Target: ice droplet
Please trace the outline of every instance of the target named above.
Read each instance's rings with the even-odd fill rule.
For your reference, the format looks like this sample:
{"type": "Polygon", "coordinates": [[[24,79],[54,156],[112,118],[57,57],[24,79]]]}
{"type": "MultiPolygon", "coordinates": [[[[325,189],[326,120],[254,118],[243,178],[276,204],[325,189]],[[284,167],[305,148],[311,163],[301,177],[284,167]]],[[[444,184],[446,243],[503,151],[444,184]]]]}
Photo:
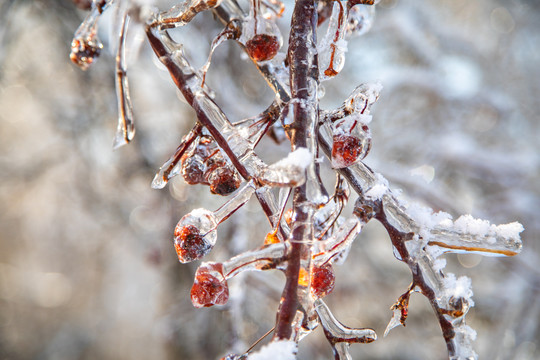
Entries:
{"type": "Polygon", "coordinates": [[[194,283],[191,290],[191,297],[192,303],[196,308],[209,307],[215,305],[223,305],[227,303],[229,296],[229,291],[227,282],[223,274],[223,266],[219,263],[206,262],[208,263],[202,263],[197,270],[194,283]]]}
{"type": "Polygon", "coordinates": [[[370,150],[371,146],[371,135],[369,129],[365,123],[370,115],[353,114],[335,122],[333,126],[332,164],[333,168],[342,168],[350,166],[366,157],[370,150]]]}
{"type": "Polygon", "coordinates": [[[242,34],[240,37],[239,42],[245,45],[248,54],[252,60],[259,62],[271,60],[278,52],[282,44],[282,36],[273,18],[269,19],[263,17],[259,5],[259,1],[254,1],[249,14],[244,21],[242,25],[242,34]]]}
{"type": "Polygon", "coordinates": [[[364,34],[370,30],[373,24],[375,15],[375,7],[366,5],[356,5],[349,10],[347,22],[347,36],[360,36],[364,34]]]}
{"type": "Polygon", "coordinates": [[[80,25],[75,34],[71,44],[70,60],[83,70],[87,70],[94,62],[96,58],[100,55],[103,45],[97,35],[97,23],[100,13],[95,7],[80,25]]]}
{"type": "Polygon", "coordinates": [[[217,238],[217,233],[216,229],[218,222],[213,212],[200,208],[192,211],[181,219],[175,228],[174,237],[174,245],[180,262],[185,263],[202,258],[212,249],[216,242],[217,238]]]}

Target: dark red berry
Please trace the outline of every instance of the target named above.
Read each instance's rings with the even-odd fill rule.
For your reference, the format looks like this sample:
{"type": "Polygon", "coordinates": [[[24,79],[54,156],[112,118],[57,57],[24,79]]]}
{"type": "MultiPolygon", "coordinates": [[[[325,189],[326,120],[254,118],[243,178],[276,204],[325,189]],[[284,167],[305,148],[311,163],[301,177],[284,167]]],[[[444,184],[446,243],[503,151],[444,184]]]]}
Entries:
{"type": "Polygon", "coordinates": [[[253,60],[258,61],[266,61],[272,59],[276,55],[278,51],[280,46],[278,38],[276,36],[265,34],[258,34],[246,42],[246,49],[248,54],[253,60]]]}
{"type": "Polygon", "coordinates": [[[333,136],[332,161],[337,164],[341,167],[346,167],[351,165],[355,163],[359,159],[363,152],[363,146],[361,140],[357,137],[343,134],[333,136]]]}
{"type": "Polygon", "coordinates": [[[188,157],[182,157],[182,167],[181,169],[184,180],[189,184],[198,184],[204,182],[204,176],[203,174],[205,166],[204,165],[198,156],[192,156],[188,157]]]}
{"type": "Polygon", "coordinates": [[[312,271],[311,286],[311,291],[312,295],[316,298],[321,298],[327,295],[333,291],[335,282],[335,276],[333,272],[332,266],[327,264],[320,267],[314,266],[312,271]]]}
{"type": "Polygon", "coordinates": [[[196,273],[194,283],[191,290],[191,297],[192,303],[196,308],[209,307],[215,305],[222,305],[227,303],[229,296],[228,286],[225,278],[223,275],[223,268],[221,263],[205,263],[199,267],[196,273]]]}
{"type": "Polygon", "coordinates": [[[240,186],[241,180],[233,170],[228,167],[222,167],[214,170],[208,178],[208,182],[210,183],[210,189],[212,193],[224,196],[228,195],[237,190],[240,186]]]}
{"type": "Polygon", "coordinates": [[[175,236],[174,245],[176,251],[180,262],[184,263],[199,259],[208,253],[212,247],[204,238],[197,227],[193,225],[184,225],[186,226],[176,227],[174,235],[175,236]]]}

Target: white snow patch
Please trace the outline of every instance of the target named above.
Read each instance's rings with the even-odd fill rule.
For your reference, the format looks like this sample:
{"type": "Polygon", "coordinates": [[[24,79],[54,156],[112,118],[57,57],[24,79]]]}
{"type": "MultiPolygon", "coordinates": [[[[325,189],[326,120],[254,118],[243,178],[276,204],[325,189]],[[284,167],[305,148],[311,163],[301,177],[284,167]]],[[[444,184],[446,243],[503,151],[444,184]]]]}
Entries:
{"type": "Polygon", "coordinates": [[[470,306],[474,305],[472,298],[473,295],[471,279],[466,276],[462,276],[456,279],[456,275],[449,273],[445,275],[444,280],[444,287],[446,290],[446,294],[447,298],[454,297],[456,298],[461,297],[467,300],[470,306]]]}
{"type": "Polygon", "coordinates": [[[524,228],[522,224],[518,222],[514,222],[507,224],[503,224],[496,226],[495,230],[498,235],[504,238],[508,238],[519,239],[521,235],[519,235],[523,230],[524,232],[524,228]]]}
{"type": "Polygon", "coordinates": [[[288,154],[287,158],[285,158],[272,165],[273,167],[278,168],[286,168],[291,166],[300,167],[301,169],[305,169],[311,164],[313,160],[313,156],[307,148],[301,147],[288,154]]]}
{"type": "Polygon", "coordinates": [[[458,218],[454,223],[455,230],[465,233],[469,233],[469,234],[481,236],[485,236],[489,233],[491,225],[489,221],[474,218],[470,215],[463,215],[458,218]]]}
{"type": "Polygon", "coordinates": [[[295,360],[297,351],[297,344],[293,341],[274,341],[265,346],[259,351],[249,355],[248,359],[251,360],[295,360]]]}
{"type": "Polygon", "coordinates": [[[377,200],[381,199],[384,194],[388,191],[388,187],[385,185],[380,183],[375,185],[370,189],[366,192],[365,197],[368,199],[373,200],[377,200]]]}

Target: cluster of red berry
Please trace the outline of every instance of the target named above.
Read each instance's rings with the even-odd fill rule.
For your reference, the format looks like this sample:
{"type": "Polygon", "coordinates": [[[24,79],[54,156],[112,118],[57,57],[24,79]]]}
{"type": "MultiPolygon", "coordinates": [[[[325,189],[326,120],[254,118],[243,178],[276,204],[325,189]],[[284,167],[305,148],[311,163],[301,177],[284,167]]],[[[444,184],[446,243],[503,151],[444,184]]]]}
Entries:
{"type": "Polygon", "coordinates": [[[201,135],[188,151],[182,156],[181,161],[182,176],[188,184],[200,184],[209,185],[212,193],[224,196],[230,194],[239,188],[241,182],[241,178],[236,170],[229,162],[210,136],[201,135]]]}

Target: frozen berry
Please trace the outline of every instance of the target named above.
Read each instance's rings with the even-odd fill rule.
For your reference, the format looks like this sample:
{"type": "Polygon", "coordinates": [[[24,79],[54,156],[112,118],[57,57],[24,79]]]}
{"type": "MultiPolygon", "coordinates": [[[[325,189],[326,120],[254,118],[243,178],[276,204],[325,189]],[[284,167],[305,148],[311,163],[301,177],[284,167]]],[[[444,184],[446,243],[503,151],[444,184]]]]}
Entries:
{"type": "Polygon", "coordinates": [[[316,298],[321,298],[327,295],[333,291],[335,282],[335,276],[331,265],[324,265],[320,267],[314,266],[312,271],[311,286],[311,291],[312,295],[316,298]]]}
{"type": "Polygon", "coordinates": [[[205,255],[211,250],[212,246],[209,242],[208,243],[197,227],[193,225],[187,225],[183,226],[176,226],[175,233],[174,245],[180,262],[185,263],[202,258],[205,255]]]}
{"type": "Polygon", "coordinates": [[[217,194],[223,196],[228,195],[237,190],[240,186],[241,180],[235,172],[235,171],[228,167],[221,167],[216,169],[212,172],[208,178],[208,181],[210,185],[210,189],[213,194],[217,194]]]}
{"type": "Polygon", "coordinates": [[[272,59],[277,53],[280,47],[279,41],[277,36],[270,35],[266,34],[256,34],[255,36],[246,42],[246,49],[248,54],[253,60],[258,61],[266,61],[272,59]]]}
{"type": "Polygon", "coordinates": [[[187,183],[192,185],[194,184],[198,184],[204,181],[203,171],[205,167],[201,160],[199,156],[195,155],[188,157],[182,157],[182,165],[181,169],[183,178],[187,183]]]}
{"type": "Polygon", "coordinates": [[[369,140],[365,150],[361,140],[356,136],[341,134],[338,135],[334,135],[333,139],[332,156],[332,161],[333,165],[340,168],[350,166],[359,160],[363,159],[369,150],[370,144],[369,140]]]}
{"type": "Polygon", "coordinates": [[[194,283],[191,290],[191,297],[192,303],[196,308],[209,307],[215,305],[222,305],[227,303],[229,296],[229,292],[227,283],[223,273],[223,266],[219,263],[203,263],[197,270],[194,283]]]}

